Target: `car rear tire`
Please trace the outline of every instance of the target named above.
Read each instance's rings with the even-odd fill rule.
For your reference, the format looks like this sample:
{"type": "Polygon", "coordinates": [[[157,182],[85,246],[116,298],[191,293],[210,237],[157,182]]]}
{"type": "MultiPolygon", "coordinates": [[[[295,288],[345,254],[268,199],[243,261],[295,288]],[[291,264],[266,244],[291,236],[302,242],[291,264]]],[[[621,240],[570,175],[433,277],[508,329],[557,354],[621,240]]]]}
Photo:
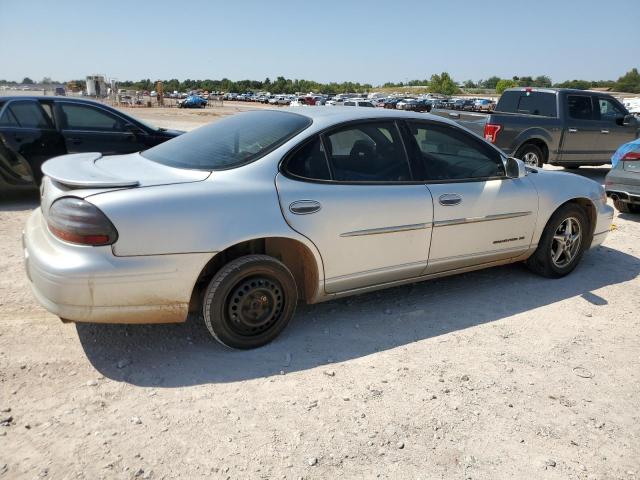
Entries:
{"type": "Polygon", "coordinates": [[[590,224],[583,208],[575,204],[567,204],[560,208],[552,215],[543,232],[536,250],[526,263],[530,270],[538,274],[550,278],[560,278],[570,273],[578,264],[591,238],[590,224]]]}
{"type": "Polygon", "coordinates": [[[217,341],[228,347],[238,349],[248,349],[260,347],[270,342],[277,337],[288,324],[293,316],[297,302],[297,290],[295,281],[291,273],[284,264],[272,257],[265,255],[249,255],[235,259],[224,266],[211,280],[204,295],[203,304],[203,317],[208,330],[217,341]]]}
{"type": "Polygon", "coordinates": [[[640,205],[633,204],[618,199],[613,201],[614,207],[621,213],[640,213],[640,205]]]}
{"type": "Polygon", "coordinates": [[[522,160],[526,164],[531,167],[542,168],[544,163],[544,156],[542,151],[536,144],[528,143],[519,148],[515,156],[515,157],[522,160]]]}

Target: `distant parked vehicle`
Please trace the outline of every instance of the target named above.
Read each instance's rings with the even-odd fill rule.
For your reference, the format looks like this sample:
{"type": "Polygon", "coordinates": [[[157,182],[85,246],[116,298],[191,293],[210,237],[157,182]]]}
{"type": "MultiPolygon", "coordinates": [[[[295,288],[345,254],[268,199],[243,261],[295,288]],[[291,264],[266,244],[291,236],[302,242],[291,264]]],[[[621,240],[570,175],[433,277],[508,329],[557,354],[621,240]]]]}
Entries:
{"type": "Polygon", "coordinates": [[[62,87],[56,87],[54,90],[54,95],[57,96],[66,96],[66,93],[64,88],[62,87]]]}
{"type": "Polygon", "coordinates": [[[413,100],[405,104],[403,110],[409,111],[422,112],[430,112],[432,108],[432,103],[430,100],[423,99],[419,100],[413,100]]]}
{"type": "Polygon", "coordinates": [[[526,88],[507,89],[500,98],[494,111],[489,114],[444,112],[436,110],[432,113],[454,120],[480,135],[507,153],[523,160],[530,166],[541,167],[546,163],[577,169],[582,165],[601,165],[610,163],[612,155],[621,145],[637,138],[640,133],[640,122],[614,97],[606,93],[569,89],[526,88]]]}
{"type": "Polygon", "coordinates": [[[207,104],[207,100],[202,98],[197,95],[189,95],[186,99],[179,101],[177,105],[179,108],[205,108],[207,104]]]}
{"type": "Polygon", "coordinates": [[[344,107],[367,107],[374,108],[373,102],[372,104],[371,101],[364,99],[348,99],[343,102],[344,107]]]}
{"type": "Polygon", "coordinates": [[[477,99],[474,103],[474,110],[481,112],[487,112],[491,111],[495,108],[495,104],[493,101],[486,99],[477,99]]]}
{"type": "Polygon", "coordinates": [[[155,128],[104,104],[88,100],[68,97],[44,97],[18,96],[14,97],[0,97],[0,188],[30,186],[40,183],[42,177],[41,166],[44,161],[60,155],[90,152],[100,152],[106,155],[131,153],[146,149],[180,135],[181,131],[155,128]]]}
{"type": "Polygon", "coordinates": [[[612,158],[612,168],[605,178],[605,189],[608,196],[613,199],[614,205],[621,213],[640,213],[640,139],[621,145],[612,158]]]}
{"type": "Polygon", "coordinates": [[[396,109],[396,107],[397,103],[403,100],[402,98],[387,98],[382,106],[386,109],[396,109]]]}

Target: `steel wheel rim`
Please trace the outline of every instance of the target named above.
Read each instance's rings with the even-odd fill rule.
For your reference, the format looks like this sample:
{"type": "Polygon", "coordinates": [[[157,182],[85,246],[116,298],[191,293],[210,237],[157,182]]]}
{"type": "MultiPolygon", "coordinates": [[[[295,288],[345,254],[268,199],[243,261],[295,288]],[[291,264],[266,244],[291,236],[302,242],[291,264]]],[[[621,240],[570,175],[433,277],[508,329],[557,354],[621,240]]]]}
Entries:
{"type": "Polygon", "coordinates": [[[560,268],[565,267],[572,263],[580,249],[582,236],[581,225],[579,221],[574,217],[568,217],[561,222],[555,230],[551,246],[551,258],[554,265],[560,268]]]}
{"type": "Polygon", "coordinates": [[[228,296],[226,312],[229,326],[236,334],[247,336],[253,336],[261,334],[273,327],[282,317],[285,298],[282,287],[278,281],[268,276],[256,276],[241,281],[234,287],[228,296]]]}
{"type": "Polygon", "coordinates": [[[523,157],[523,161],[528,165],[537,167],[539,164],[539,159],[536,153],[532,152],[527,152],[523,157]]]}

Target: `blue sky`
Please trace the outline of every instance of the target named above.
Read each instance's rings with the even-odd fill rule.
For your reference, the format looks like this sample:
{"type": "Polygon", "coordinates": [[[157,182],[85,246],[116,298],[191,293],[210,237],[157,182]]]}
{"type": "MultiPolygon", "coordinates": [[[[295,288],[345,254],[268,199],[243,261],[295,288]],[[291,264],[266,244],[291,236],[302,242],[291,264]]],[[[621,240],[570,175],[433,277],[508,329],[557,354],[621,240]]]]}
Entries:
{"type": "Polygon", "coordinates": [[[191,78],[265,79],[281,76],[322,81],[357,81],[375,84],[424,77],[447,70],[457,81],[485,78],[494,74],[502,77],[547,74],[555,81],[570,79],[616,79],[631,68],[640,66],[640,38],[635,30],[640,23],[640,0],[532,0],[444,0],[436,1],[400,0],[377,2],[326,0],[309,4],[299,1],[258,1],[224,2],[193,0],[185,1],[58,1],[0,0],[0,78],[20,81],[25,75],[39,81],[44,75],[63,81],[99,72],[120,80],[191,78]]]}

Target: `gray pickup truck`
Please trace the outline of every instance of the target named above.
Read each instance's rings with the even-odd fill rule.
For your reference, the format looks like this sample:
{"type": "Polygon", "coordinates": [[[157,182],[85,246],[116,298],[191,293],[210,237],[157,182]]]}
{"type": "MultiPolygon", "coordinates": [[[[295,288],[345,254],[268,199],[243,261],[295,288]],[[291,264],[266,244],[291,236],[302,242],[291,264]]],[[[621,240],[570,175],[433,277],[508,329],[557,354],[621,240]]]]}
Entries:
{"type": "Polygon", "coordinates": [[[565,89],[515,88],[506,90],[499,99],[495,111],[489,114],[454,112],[446,110],[435,109],[431,113],[456,121],[493,143],[508,154],[523,160],[529,165],[541,167],[545,163],[573,168],[585,165],[600,165],[611,163],[611,156],[620,145],[635,139],[640,135],[640,123],[623,105],[610,95],[600,92],[565,89]]]}

